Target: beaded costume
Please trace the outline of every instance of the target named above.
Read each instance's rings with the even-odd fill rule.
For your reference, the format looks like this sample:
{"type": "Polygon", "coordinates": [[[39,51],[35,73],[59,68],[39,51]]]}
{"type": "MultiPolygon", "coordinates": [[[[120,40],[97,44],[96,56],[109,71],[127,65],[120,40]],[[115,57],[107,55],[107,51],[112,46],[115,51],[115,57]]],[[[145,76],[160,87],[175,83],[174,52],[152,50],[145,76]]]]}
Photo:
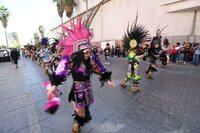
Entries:
{"type": "Polygon", "coordinates": [[[100,61],[100,60],[96,55],[92,55],[87,59],[84,58],[85,54],[91,54],[92,49],[90,41],[90,39],[92,35],[83,25],[80,19],[77,19],[77,24],[71,23],[71,30],[67,27],[63,27],[63,29],[68,33],[66,34],[64,39],[60,41],[58,45],[64,47],[64,49],[62,52],[62,60],[58,66],[56,70],[56,75],[62,77],[66,77],[70,74],[72,74],[73,83],[72,88],[69,94],[68,101],[74,103],[75,108],[81,110],[85,109],[85,117],[80,116],[75,110],[74,118],[74,122],[80,126],[82,126],[86,123],[92,119],[89,109],[94,100],[93,97],[93,92],[91,83],[90,78],[91,74],[94,73],[100,75],[101,77],[99,78],[102,86],[104,85],[104,83],[111,79],[111,72],[108,72],[105,67],[104,67],[100,61]],[[85,53],[83,52],[88,51],[85,53]]]}
{"type": "Polygon", "coordinates": [[[120,84],[121,84],[121,86],[125,87],[127,82],[130,81],[131,81],[132,85],[131,86],[131,91],[134,93],[138,92],[138,88],[137,87],[139,83],[139,80],[143,79],[138,74],[139,60],[142,56],[138,54],[137,49],[138,51],[139,44],[141,44],[142,43],[144,38],[147,37],[148,33],[148,31],[144,28],[146,27],[137,24],[137,16],[136,18],[132,25],[130,30],[128,25],[127,32],[123,39],[124,43],[124,47],[129,50],[126,58],[128,65],[128,71],[126,76],[127,77],[123,79],[120,84]]]}

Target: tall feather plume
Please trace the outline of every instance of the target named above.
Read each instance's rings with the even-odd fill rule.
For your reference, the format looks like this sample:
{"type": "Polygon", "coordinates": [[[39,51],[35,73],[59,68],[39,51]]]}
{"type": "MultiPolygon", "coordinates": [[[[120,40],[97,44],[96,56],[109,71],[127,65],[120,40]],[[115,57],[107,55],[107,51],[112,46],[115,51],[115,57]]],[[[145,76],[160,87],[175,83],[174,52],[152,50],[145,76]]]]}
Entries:
{"type": "Polygon", "coordinates": [[[127,30],[123,38],[124,46],[124,47],[127,51],[130,47],[129,42],[133,39],[135,39],[136,40],[138,44],[142,43],[143,39],[149,35],[149,31],[144,28],[146,27],[138,24],[137,25],[138,17],[138,12],[136,16],[136,17],[132,24],[131,23],[131,27],[130,28],[129,23],[127,29],[127,30]]]}
{"type": "Polygon", "coordinates": [[[162,28],[159,28],[159,25],[156,29],[156,36],[154,36],[151,42],[151,47],[154,47],[156,45],[154,44],[159,44],[160,45],[159,48],[161,48],[161,46],[162,34],[163,30],[169,25],[166,26],[162,28]]]}

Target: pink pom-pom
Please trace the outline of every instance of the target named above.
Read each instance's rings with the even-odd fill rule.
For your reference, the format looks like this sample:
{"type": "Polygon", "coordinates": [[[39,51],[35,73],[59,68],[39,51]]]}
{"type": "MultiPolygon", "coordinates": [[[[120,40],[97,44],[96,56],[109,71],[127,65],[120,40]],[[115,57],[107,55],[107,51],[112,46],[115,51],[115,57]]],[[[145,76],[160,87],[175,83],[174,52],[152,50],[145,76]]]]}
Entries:
{"type": "Polygon", "coordinates": [[[51,86],[51,83],[49,81],[45,81],[43,84],[43,85],[47,91],[48,90],[49,90],[51,86]]]}
{"type": "Polygon", "coordinates": [[[48,114],[53,114],[59,109],[60,105],[61,101],[60,103],[60,98],[56,97],[53,98],[46,103],[45,108],[45,112],[50,113],[48,114]]]}

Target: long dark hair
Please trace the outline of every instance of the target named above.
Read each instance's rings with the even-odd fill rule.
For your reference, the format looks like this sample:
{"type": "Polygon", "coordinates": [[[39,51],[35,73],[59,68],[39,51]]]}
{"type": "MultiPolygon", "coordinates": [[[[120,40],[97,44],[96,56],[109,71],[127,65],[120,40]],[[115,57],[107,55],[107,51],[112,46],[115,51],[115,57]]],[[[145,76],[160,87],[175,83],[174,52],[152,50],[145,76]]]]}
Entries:
{"type": "Polygon", "coordinates": [[[72,60],[71,61],[73,62],[73,66],[72,69],[75,70],[77,70],[80,66],[82,62],[86,67],[86,72],[89,74],[91,74],[92,70],[91,59],[89,58],[86,60],[85,61],[83,50],[81,50],[73,54],[72,55],[72,60]]]}

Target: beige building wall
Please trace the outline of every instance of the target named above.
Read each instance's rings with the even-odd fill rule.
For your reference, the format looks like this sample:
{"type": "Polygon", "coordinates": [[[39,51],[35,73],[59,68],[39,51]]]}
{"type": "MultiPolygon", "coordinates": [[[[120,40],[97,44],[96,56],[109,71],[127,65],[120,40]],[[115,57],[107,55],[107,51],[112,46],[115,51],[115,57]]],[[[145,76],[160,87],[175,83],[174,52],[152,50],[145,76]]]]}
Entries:
{"type": "MultiPolygon", "coordinates": [[[[126,30],[129,23],[131,24],[135,18],[137,10],[138,12],[138,22],[146,27],[150,32],[151,37],[155,36],[156,30],[159,26],[159,28],[167,27],[163,32],[163,38],[167,37],[171,43],[187,41],[185,42],[200,42],[200,0],[111,0],[106,3],[100,8],[93,21],[91,27],[94,31],[94,35],[93,42],[99,42],[109,40],[121,40],[126,30]],[[196,15],[194,14],[197,10],[196,15]]],[[[79,0],[78,5],[75,9],[74,13],[74,17],[86,10],[85,0],[79,0]]],[[[88,0],[89,8],[90,8],[99,3],[102,0],[88,0]]]]}
{"type": "Polygon", "coordinates": [[[195,35],[200,35],[200,11],[197,12],[197,17],[196,21],[197,23],[195,29],[195,35]]]}

